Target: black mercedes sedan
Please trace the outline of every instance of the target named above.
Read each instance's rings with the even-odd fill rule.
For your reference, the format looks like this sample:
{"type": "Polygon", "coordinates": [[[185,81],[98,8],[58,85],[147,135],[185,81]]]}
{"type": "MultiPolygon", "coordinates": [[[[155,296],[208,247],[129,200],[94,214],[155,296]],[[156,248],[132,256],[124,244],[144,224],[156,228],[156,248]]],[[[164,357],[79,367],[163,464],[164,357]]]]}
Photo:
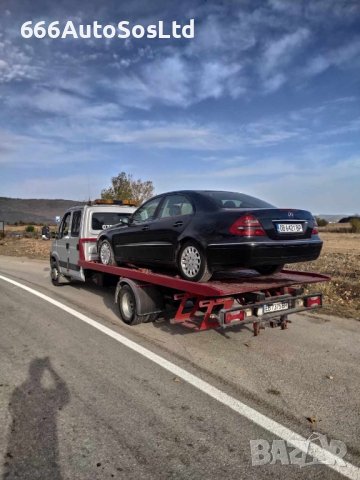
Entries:
{"type": "Polygon", "coordinates": [[[165,267],[176,268],[184,279],[201,282],[209,280],[214,272],[238,268],[251,268],[263,275],[269,275],[281,270],[285,264],[315,260],[319,256],[322,246],[318,233],[316,221],[309,211],[295,209],[277,208],[262,200],[241,193],[221,191],[199,191],[185,190],[162,194],[154,197],[139,207],[129,219],[125,219],[122,223],[101,232],[98,238],[98,248],[99,260],[105,265],[130,264],[147,267],[165,267]]]}

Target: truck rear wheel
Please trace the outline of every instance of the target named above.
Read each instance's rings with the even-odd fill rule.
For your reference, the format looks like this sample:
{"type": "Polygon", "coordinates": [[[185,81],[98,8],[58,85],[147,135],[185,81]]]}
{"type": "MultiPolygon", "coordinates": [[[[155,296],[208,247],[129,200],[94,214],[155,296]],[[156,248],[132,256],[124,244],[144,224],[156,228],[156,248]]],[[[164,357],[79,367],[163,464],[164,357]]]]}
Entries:
{"type": "Polygon", "coordinates": [[[118,303],[120,315],[122,319],[126,324],[131,325],[136,325],[142,323],[144,316],[139,316],[136,311],[136,299],[133,291],[129,285],[123,285],[119,292],[118,299],[118,303]]]}

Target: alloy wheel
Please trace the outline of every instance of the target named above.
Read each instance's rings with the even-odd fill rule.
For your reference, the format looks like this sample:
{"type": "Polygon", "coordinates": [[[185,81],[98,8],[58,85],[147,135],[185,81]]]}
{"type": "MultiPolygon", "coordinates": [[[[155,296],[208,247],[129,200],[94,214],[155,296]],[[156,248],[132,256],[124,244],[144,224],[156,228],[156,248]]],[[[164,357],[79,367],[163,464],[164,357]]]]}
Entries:
{"type": "Polygon", "coordinates": [[[188,246],[182,252],[180,261],[182,270],[188,277],[192,278],[196,276],[199,272],[201,267],[201,255],[199,251],[196,247],[192,246],[188,246]]]}

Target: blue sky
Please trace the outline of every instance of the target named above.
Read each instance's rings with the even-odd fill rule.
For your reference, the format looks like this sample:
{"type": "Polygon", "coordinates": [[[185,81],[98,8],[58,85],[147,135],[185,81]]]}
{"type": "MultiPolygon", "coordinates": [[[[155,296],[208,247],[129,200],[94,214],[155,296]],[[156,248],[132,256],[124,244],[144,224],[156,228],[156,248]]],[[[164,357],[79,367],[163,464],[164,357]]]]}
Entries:
{"type": "Polygon", "coordinates": [[[152,179],[157,192],[187,188],[209,188],[242,191],[262,198],[279,206],[307,208],[316,213],[354,213],[360,211],[360,4],[357,0],[287,1],[283,0],[245,1],[100,1],[1,0],[0,13],[0,195],[27,198],[68,198],[81,200],[99,196],[101,189],[109,186],[111,177],[124,170],[145,180],[152,179]],[[158,20],[186,22],[195,18],[195,38],[178,40],[124,39],[22,39],[19,26],[27,20],[87,23],[97,20],[104,24],[125,20],[146,25],[158,20]]]}

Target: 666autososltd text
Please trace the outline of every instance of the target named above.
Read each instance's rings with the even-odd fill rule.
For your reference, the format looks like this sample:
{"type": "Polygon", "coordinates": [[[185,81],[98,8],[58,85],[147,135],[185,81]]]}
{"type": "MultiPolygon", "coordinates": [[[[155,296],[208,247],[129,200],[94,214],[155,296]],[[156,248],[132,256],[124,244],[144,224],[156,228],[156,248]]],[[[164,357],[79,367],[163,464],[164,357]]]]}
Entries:
{"type": "Polygon", "coordinates": [[[21,36],[26,39],[33,37],[41,39],[46,37],[54,39],[59,38],[63,39],[70,38],[76,39],[103,38],[109,39],[114,38],[124,39],[131,38],[141,38],[145,37],[151,39],[168,39],[173,38],[178,39],[183,38],[190,39],[195,37],[195,24],[194,19],[190,19],[188,23],[180,24],[175,21],[165,23],[161,20],[154,24],[149,25],[133,24],[126,20],[121,21],[115,25],[111,24],[103,25],[96,20],[89,24],[75,24],[71,19],[62,24],[58,21],[47,22],[41,21],[35,23],[31,20],[23,23],[21,27],[21,36]]]}

